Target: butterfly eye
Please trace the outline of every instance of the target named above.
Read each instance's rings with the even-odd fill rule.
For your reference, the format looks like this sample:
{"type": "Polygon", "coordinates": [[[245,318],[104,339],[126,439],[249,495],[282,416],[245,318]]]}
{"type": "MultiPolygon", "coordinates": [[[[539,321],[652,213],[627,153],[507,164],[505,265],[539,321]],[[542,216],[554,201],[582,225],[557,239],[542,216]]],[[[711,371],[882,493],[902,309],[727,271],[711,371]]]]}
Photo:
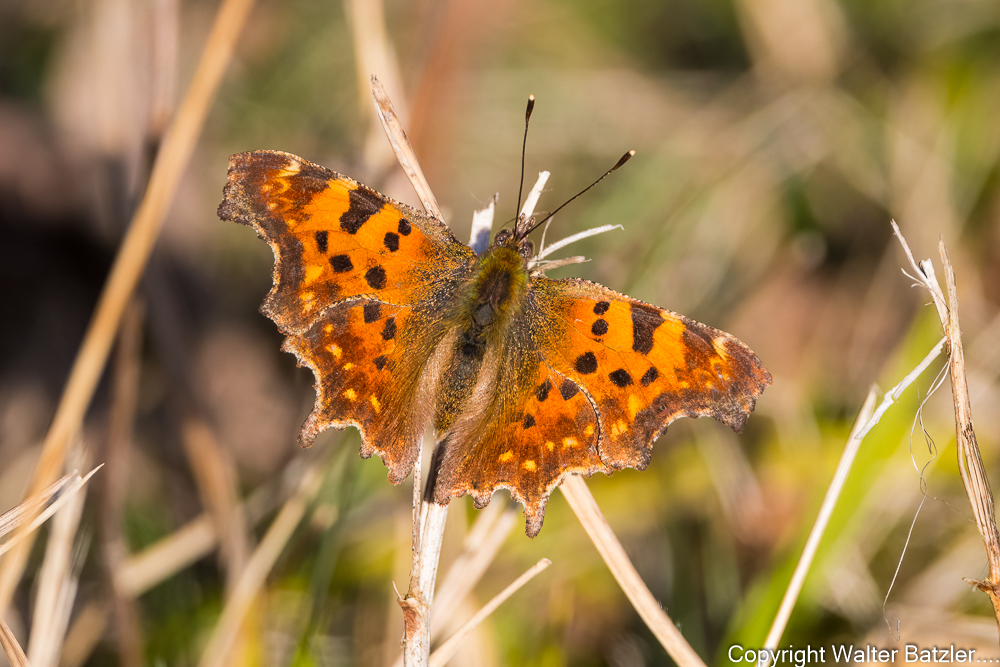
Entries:
{"type": "Polygon", "coordinates": [[[526,261],[531,259],[534,255],[534,245],[532,241],[526,239],[521,242],[519,249],[519,253],[526,261]]]}
{"type": "Polygon", "coordinates": [[[498,232],[494,238],[494,245],[500,245],[506,243],[510,239],[512,232],[507,229],[503,229],[498,232]]]}

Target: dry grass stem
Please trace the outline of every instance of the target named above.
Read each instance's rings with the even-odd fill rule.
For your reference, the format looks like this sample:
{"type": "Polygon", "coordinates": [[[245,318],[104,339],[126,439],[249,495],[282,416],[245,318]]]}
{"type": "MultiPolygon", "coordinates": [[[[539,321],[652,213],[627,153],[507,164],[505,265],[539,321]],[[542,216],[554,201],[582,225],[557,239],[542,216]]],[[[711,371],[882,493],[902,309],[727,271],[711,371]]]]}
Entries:
{"type": "Polygon", "coordinates": [[[534,260],[540,260],[558,250],[572,243],[580,240],[616,229],[625,229],[620,225],[607,224],[577,233],[562,239],[543,249],[540,249],[534,260]]]}
{"type": "Polygon", "coordinates": [[[996,522],[994,501],[974,430],[958,312],[958,299],[954,273],[943,239],[939,241],[938,250],[945,272],[945,280],[948,292],[947,301],[935,275],[931,260],[916,261],[894,220],[892,226],[916,275],[906,274],[930,291],[946,336],[942,343],[947,342],[950,356],[949,371],[951,378],[955,420],[958,466],[987,554],[989,573],[987,581],[968,580],[990,596],[996,620],[1000,629],[1000,534],[996,522]]]}
{"type": "MultiPolygon", "coordinates": [[[[170,534],[163,537],[125,559],[115,574],[115,584],[122,593],[136,597],[207,555],[219,544],[214,520],[206,513],[197,517],[170,534]]],[[[242,505],[240,510],[247,518],[250,526],[277,506],[279,494],[274,483],[266,483],[254,491],[242,505]]]]}
{"type": "MultiPolygon", "coordinates": [[[[26,496],[34,495],[49,485],[61,469],[69,446],[79,429],[105,365],[123,313],[142,274],[182,175],[186,168],[223,75],[229,64],[237,40],[254,0],[223,0],[191,83],[154,163],[148,186],[125,235],[74,363],[52,422],[44,441],[42,451],[26,496]]],[[[19,549],[5,558],[0,573],[0,615],[6,609],[24,570],[31,541],[27,539],[19,549]]]]}
{"type": "Polygon", "coordinates": [[[484,248],[477,247],[481,237],[485,235],[485,244],[488,244],[495,217],[495,211],[499,196],[495,193],[486,206],[481,209],[474,212],[471,228],[469,245],[479,252],[484,248]]]}
{"type": "Polygon", "coordinates": [[[458,649],[462,642],[475,628],[512,595],[534,577],[551,565],[551,561],[543,558],[492,599],[465,623],[430,656],[430,667],[444,667],[458,649]]]}
{"type": "Polygon", "coordinates": [[[230,592],[246,562],[250,548],[246,527],[246,519],[239,497],[237,472],[229,452],[222,448],[207,423],[200,418],[189,418],[183,425],[183,441],[185,452],[192,469],[202,503],[215,525],[215,532],[218,537],[222,563],[226,573],[226,587],[230,592]]]}
{"type": "Polygon", "coordinates": [[[430,616],[437,570],[449,506],[430,502],[423,502],[422,520],[419,532],[419,545],[414,553],[408,592],[398,602],[403,611],[405,625],[404,646],[404,666],[413,667],[427,665],[430,647],[430,616]]]}
{"type": "Polygon", "coordinates": [[[54,496],[70,483],[79,478],[78,473],[74,472],[65,475],[34,496],[17,505],[0,516],[0,538],[15,529],[25,521],[27,516],[32,516],[54,496]]]}
{"type": "Polygon", "coordinates": [[[118,590],[115,584],[115,576],[128,554],[129,547],[124,534],[124,511],[126,495],[131,477],[130,454],[134,437],[134,426],[141,381],[143,325],[145,321],[145,310],[142,300],[137,297],[132,299],[121,321],[115,353],[111,368],[112,402],[108,418],[108,430],[104,455],[106,474],[103,478],[103,492],[101,499],[101,534],[103,561],[113,603],[115,635],[122,667],[141,667],[144,663],[144,643],[139,611],[134,599],[118,590]]]}
{"type": "MultiPolygon", "coordinates": [[[[0,546],[0,555],[5,553],[24,541],[41,525],[70,501],[75,493],[79,491],[104,464],[99,464],[85,476],[81,478],[78,473],[73,473],[73,478],[57,499],[40,513],[36,515],[30,523],[15,534],[6,542],[0,546]]],[[[17,525],[21,525],[31,514],[23,513],[17,525]]]]}
{"type": "MultiPolygon", "coordinates": [[[[431,615],[431,637],[432,641],[450,623],[462,602],[480,580],[516,523],[516,511],[505,503],[493,502],[479,513],[465,540],[463,551],[452,564],[435,594],[435,602],[431,615]]],[[[404,663],[401,655],[395,663],[397,667],[404,663]]]]}
{"type": "Polygon", "coordinates": [[[532,215],[539,199],[550,176],[550,171],[540,171],[537,179],[526,198],[519,215],[522,215],[527,218],[532,215]]]}
{"type": "Polygon", "coordinates": [[[137,597],[143,593],[209,554],[218,544],[218,536],[212,518],[206,513],[194,519],[172,533],[158,540],[140,552],[133,554],[123,562],[115,576],[115,586],[122,594],[137,597]]]}
{"type": "Polygon", "coordinates": [[[68,632],[61,648],[59,667],[81,667],[89,658],[102,638],[108,626],[109,606],[104,600],[97,599],[87,602],[77,614],[68,632]]]}
{"type": "Polygon", "coordinates": [[[605,519],[582,477],[570,474],[559,487],[618,583],[640,616],[667,652],[680,667],[705,667],[705,663],[685,639],[644,583],[605,519]]]}
{"type": "MultiPolygon", "coordinates": [[[[85,546],[90,544],[87,534],[80,540],[80,547],[74,555],[74,546],[86,496],[86,488],[79,493],[73,494],[64,509],[55,516],[46,544],[45,554],[39,574],[28,647],[29,660],[36,667],[55,667],[59,657],[59,650],[62,645],[76,593],[79,570],[82,560],[80,551],[86,552],[85,546]]],[[[77,447],[71,456],[74,462],[84,466],[89,456],[77,447]]]]}
{"type": "Polygon", "coordinates": [[[287,500],[270,526],[262,541],[250,557],[231,592],[226,604],[198,663],[200,667],[220,667],[226,664],[227,657],[250,607],[264,583],[269,572],[280,555],[322,484],[323,476],[321,466],[317,463],[304,474],[294,495],[287,500]]]}
{"type": "Polygon", "coordinates": [[[426,211],[440,220],[444,220],[440,208],[420,167],[412,147],[393,108],[392,103],[377,76],[371,75],[371,88],[377,114],[397,159],[426,211]]]}
{"type": "Polygon", "coordinates": [[[22,649],[7,624],[0,617],[0,645],[3,649],[11,667],[30,667],[30,663],[22,649]]]}
{"type": "Polygon", "coordinates": [[[435,605],[432,615],[432,637],[448,625],[461,603],[480,580],[510,534],[517,521],[517,512],[506,503],[502,503],[498,499],[480,513],[466,539],[464,550],[454,562],[443,579],[441,586],[435,594],[435,605]]]}
{"type": "Polygon", "coordinates": [[[765,649],[776,649],[787,624],[812,564],[822,538],[835,508],[861,444],[860,434],[862,429],[872,417],[876,396],[876,388],[872,386],[856,419],[832,480],[828,488],[817,517],[811,530],[790,582],[785,592],[778,610],[764,644],[765,649]]]}
{"type": "Polygon", "coordinates": [[[942,239],[939,243],[939,252],[944,269],[949,302],[948,319],[943,321],[950,345],[950,370],[955,418],[957,457],[961,476],[986,550],[989,567],[989,575],[986,581],[969,580],[990,597],[997,622],[1000,627],[1000,532],[997,527],[994,500],[973,426],[969,393],[958,312],[958,299],[954,271],[945,245],[942,239]]]}
{"type": "MultiPolygon", "coordinates": [[[[348,0],[344,5],[352,38],[359,96],[358,101],[362,115],[368,112],[367,102],[370,91],[372,75],[376,75],[399,104],[398,115],[403,123],[409,118],[406,102],[402,95],[404,88],[397,58],[388,35],[385,19],[385,10],[383,0],[348,0]]],[[[386,143],[375,122],[371,122],[364,143],[364,161],[374,174],[381,174],[394,165],[393,149],[386,143]]]]}

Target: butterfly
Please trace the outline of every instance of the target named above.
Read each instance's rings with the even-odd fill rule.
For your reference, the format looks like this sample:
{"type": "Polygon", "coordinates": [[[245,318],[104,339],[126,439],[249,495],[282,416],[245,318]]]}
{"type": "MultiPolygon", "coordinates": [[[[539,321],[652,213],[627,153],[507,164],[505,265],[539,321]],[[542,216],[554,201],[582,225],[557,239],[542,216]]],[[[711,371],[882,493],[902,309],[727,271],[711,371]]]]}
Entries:
{"type": "Polygon", "coordinates": [[[316,402],[298,437],[306,447],[326,428],[358,427],[362,437],[361,456],[380,455],[394,484],[402,483],[414,466],[425,426],[432,423],[437,433],[432,498],[439,504],[469,493],[480,509],[503,487],[524,506],[528,536],[539,533],[549,493],[568,475],[647,467],[653,442],[678,417],[711,416],[739,432],[771,376],[751,349],[729,334],[582,279],[548,279],[540,269],[530,268],[532,220],[519,219],[513,228],[499,231],[481,255],[457,239],[443,221],[393,200],[349,178],[286,152],[258,151],[232,155],[218,217],[250,226],[274,251],[273,286],[260,308],[286,337],[282,347],[315,374],[316,402]]]}

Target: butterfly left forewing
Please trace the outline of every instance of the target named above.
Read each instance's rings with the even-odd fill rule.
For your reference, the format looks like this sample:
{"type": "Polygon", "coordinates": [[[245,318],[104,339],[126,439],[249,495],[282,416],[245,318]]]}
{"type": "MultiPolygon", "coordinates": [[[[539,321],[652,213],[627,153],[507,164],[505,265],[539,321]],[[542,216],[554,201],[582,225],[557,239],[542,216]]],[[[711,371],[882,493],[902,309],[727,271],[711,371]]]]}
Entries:
{"type": "Polygon", "coordinates": [[[390,469],[390,480],[399,484],[413,465],[430,398],[422,395],[433,382],[424,376],[430,358],[447,329],[442,302],[447,302],[466,278],[476,253],[457,241],[442,222],[392,200],[348,178],[290,154],[273,151],[259,151],[233,155],[219,217],[252,226],[271,247],[275,257],[272,288],[261,308],[287,336],[283,349],[294,353],[301,364],[312,369],[316,378],[317,402],[299,437],[306,446],[325,428],[355,425],[362,433],[362,456],[378,453],[390,469]]]}
{"type": "Polygon", "coordinates": [[[446,291],[445,283],[458,271],[465,270],[476,257],[473,251],[456,240],[444,223],[384,196],[347,177],[293,155],[276,151],[256,151],[233,155],[218,217],[251,226],[271,247],[275,257],[272,288],[261,309],[285,333],[300,333],[306,330],[326,308],[345,300],[370,297],[393,305],[411,305],[446,291]]]}
{"type": "Polygon", "coordinates": [[[642,469],[648,464],[653,441],[678,417],[711,416],[740,432],[761,391],[771,383],[771,376],[753,352],[735,337],[677,314],[651,306],[588,281],[573,279],[556,281],[536,277],[534,284],[539,311],[547,322],[539,330],[545,362],[581,387],[593,401],[600,423],[599,453],[603,462],[611,468],[632,467],[642,469]]]}

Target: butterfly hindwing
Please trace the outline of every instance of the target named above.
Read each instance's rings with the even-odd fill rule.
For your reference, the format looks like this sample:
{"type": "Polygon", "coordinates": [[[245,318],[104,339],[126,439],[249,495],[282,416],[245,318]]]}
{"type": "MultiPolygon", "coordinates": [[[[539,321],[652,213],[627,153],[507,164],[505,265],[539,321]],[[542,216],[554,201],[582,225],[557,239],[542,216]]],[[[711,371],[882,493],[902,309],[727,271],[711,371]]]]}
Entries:
{"type": "Polygon", "coordinates": [[[495,374],[496,381],[484,404],[466,412],[468,424],[460,422],[444,438],[445,451],[435,489],[435,501],[445,504],[453,496],[472,495],[478,507],[486,506],[496,489],[507,488],[514,499],[524,505],[527,534],[533,537],[540,531],[549,493],[567,474],[588,474],[607,470],[597,454],[598,421],[590,402],[574,383],[541,361],[542,357],[531,336],[533,314],[528,310],[514,322],[495,367],[488,371],[495,374]]]}

